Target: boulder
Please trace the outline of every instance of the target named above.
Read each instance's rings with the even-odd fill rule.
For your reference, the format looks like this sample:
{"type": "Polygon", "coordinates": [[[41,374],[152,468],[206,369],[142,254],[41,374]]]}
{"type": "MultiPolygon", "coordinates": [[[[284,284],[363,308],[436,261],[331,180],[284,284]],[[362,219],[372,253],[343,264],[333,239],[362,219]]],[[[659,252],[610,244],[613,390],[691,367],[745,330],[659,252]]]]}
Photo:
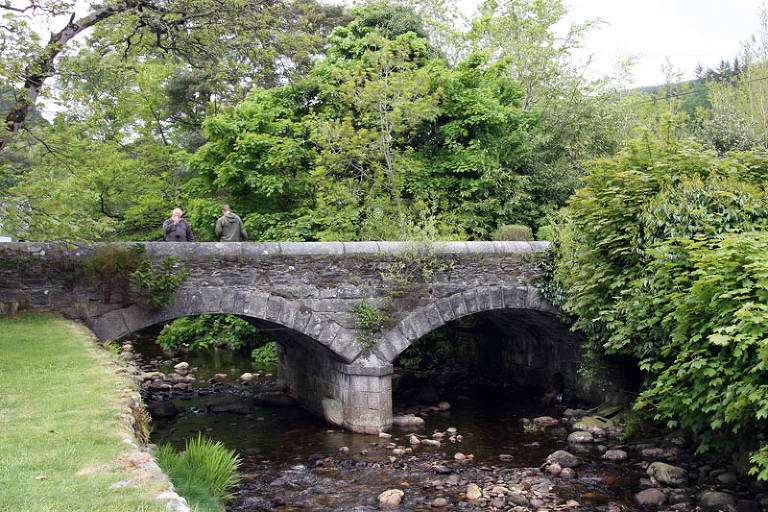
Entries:
{"type": "Polygon", "coordinates": [[[608,450],[602,455],[602,459],[614,462],[627,460],[628,456],[627,451],[616,449],[608,450]]]}
{"type": "Polygon", "coordinates": [[[385,491],[378,495],[378,501],[380,509],[393,509],[399,507],[400,504],[404,495],[404,491],[397,489],[391,489],[385,491]]]}
{"type": "Polygon", "coordinates": [[[252,407],[242,401],[239,396],[228,394],[221,394],[217,395],[213,395],[205,400],[205,406],[207,411],[217,413],[248,414],[252,412],[252,407]]]}
{"type": "Polygon", "coordinates": [[[660,490],[656,488],[650,488],[639,492],[635,496],[635,501],[640,505],[654,505],[658,506],[662,505],[667,502],[667,497],[665,493],[660,490]]]}
{"type": "Polygon", "coordinates": [[[447,499],[442,497],[439,497],[432,501],[431,507],[436,508],[440,508],[445,507],[449,504],[447,499]]]}
{"type": "Polygon", "coordinates": [[[594,440],[593,434],[587,431],[575,431],[567,436],[567,442],[572,444],[587,443],[592,443],[594,440]]]}
{"type": "Polygon", "coordinates": [[[271,391],[267,392],[264,392],[254,395],[254,404],[262,406],[268,406],[283,407],[294,406],[297,404],[296,400],[285,393],[278,391],[271,391]]]}
{"type": "Polygon", "coordinates": [[[722,510],[729,506],[735,505],[736,501],[734,496],[725,492],[715,491],[704,491],[699,496],[699,506],[706,510],[722,510]]]}
{"type": "Polygon", "coordinates": [[[539,427],[545,427],[557,425],[559,424],[559,420],[548,416],[538,417],[533,419],[533,424],[539,427]]]}
{"type": "Polygon", "coordinates": [[[548,464],[559,464],[563,468],[569,468],[578,466],[581,462],[579,458],[568,452],[564,450],[557,450],[548,456],[546,460],[548,464]]]}
{"type": "Polygon", "coordinates": [[[474,501],[482,497],[482,492],[479,486],[474,483],[470,483],[467,487],[466,496],[469,501],[474,501]]]}
{"type": "Polygon", "coordinates": [[[172,402],[168,401],[162,401],[153,403],[147,405],[147,409],[149,413],[152,418],[168,418],[176,416],[180,412],[176,405],[172,402]]]}
{"type": "Polygon", "coordinates": [[[572,428],[577,431],[584,431],[592,433],[594,435],[604,435],[606,431],[611,425],[611,423],[601,418],[595,417],[587,416],[580,419],[580,420],[573,424],[572,428]]]}
{"type": "Polygon", "coordinates": [[[189,372],[190,365],[186,362],[180,362],[173,367],[176,372],[182,375],[183,375],[189,372]]]}
{"type": "Polygon", "coordinates": [[[399,415],[393,417],[393,425],[400,427],[423,427],[425,423],[424,419],[420,417],[416,416],[412,414],[407,414],[405,415],[399,415]]]}
{"type": "Polygon", "coordinates": [[[687,473],[685,469],[658,461],[651,463],[647,470],[648,475],[663,485],[675,487],[680,487],[686,485],[688,480],[687,473]]]}

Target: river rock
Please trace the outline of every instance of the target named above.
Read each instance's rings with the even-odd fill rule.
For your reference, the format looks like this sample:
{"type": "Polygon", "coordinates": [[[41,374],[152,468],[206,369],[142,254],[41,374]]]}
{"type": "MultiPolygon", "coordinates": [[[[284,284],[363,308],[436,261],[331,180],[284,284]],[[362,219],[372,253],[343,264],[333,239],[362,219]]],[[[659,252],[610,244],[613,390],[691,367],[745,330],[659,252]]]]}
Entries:
{"type": "Polygon", "coordinates": [[[447,499],[442,497],[439,497],[432,501],[431,507],[436,508],[440,508],[445,507],[449,504],[447,499]]]}
{"type": "Polygon", "coordinates": [[[688,480],[686,471],[682,468],[661,462],[656,461],[652,463],[647,469],[647,473],[650,477],[654,478],[663,485],[666,485],[676,487],[684,486],[688,480]]]}
{"type": "Polygon", "coordinates": [[[243,373],[240,377],[240,381],[241,380],[245,382],[249,382],[253,381],[256,377],[254,374],[246,372],[247,373],[243,373]]]}
{"type": "Polygon", "coordinates": [[[561,479],[569,480],[576,479],[577,477],[575,470],[572,468],[563,468],[559,475],[561,479]]]}
{"type": "Polygon", "coordinates": [[[283,407],[292,406],[296,405],[296,400],[285,393],[278,391],[267,391],[269,392],[264,392],[254,395],[254,403],[257,405],[283,407]]]}
{"type": "Polygon", "coordinates": [[[269,511],[274,510],[274,506],[273,502],[268,499],[259,496],[255,497],[252,496],[245,499],[243,503],[243,508],[250,511],[269,511]]]}
{"type": "Polygon", "coordinates": [[[716,491],[704,491],[699,496],[698,502],[701,507],[706,510],[721,510],[726,507],[735,505],[736,501],[733,495],[724,492],[716,491]]]}
{"type": "Polygon", "coordinates": [[[544,416],[538,417],[532,420],[534,425],[541,427],[545,427],[557,425],[559,424],[559,420],[548,416],[544,416]]]}
{"type": "Polygon", "coordinates": [[[587,431],[575,431],[568,435],[567,440],[568,443],[576,444],[581,443],[592,443],[594,440],[593,434],[587,431]]]}
{"type": "Polygon", "coordinates": [[[514,504],[518,506],[525,507],[529,506],[529,500],[525,495],[520,492],[512,492],[507,495],[507,500],[514,504]]]}
{"type": "Polygon", "coordinates": [[[213,381],[223,381],[228,379],[228,375],[227,374],[219,373],[215,373],[211,379],[213,381]]]}
{"type": "Polygon", "coordinates": [[[581,462],[579,458],[564,450],[557,450],[548,456],[546,460],[549,464],[559,464],[561,467],[566,468],[574,467],[578,466],[581,462]]]}
{"type": "Polygon", "coordinates": [[[610,424],[609,422],[601,418],[587,416],[580,419],[580,420],[573,424],[572,428],[577,431],[584,431],[592,433],[594,435],[604,435],[610,424]]]}
{"type": "Polygon", "coordinates": [[[639,492],[635,496],[635,501],[640,505],[655,505],[657,506],[662,505],[667,502],[667,497],[665,493],[660,490],[656,488],[650,488],[639,492]]]}
{"type": "Polygon", "coordinates": [[[498,458],[502,461],[511,461],[514,459],[513,455],[509,454],[499,454],[498,458]]]}
{"type": "Polygon", "coordinates": [[[421,441],[416,435],[412,434],[409,437],[409,444],[414,445],[418,445],[422,442],[421,441]]]}
{"type": "Polygon", "coordinates": [[[168,401],[162,401],[153,403],[147,405],[147,409],[150,414],[152,418],[168,418],[176,416],[180,412],[176,405],[172,402],[168,401]]]}
{"type": "Polygon", "coordinates": [[[548,464],[545,469],[545,471],[549,474],[553,476],[558,476],[562,472],[562,468],[559,464],[555,463],[553,464],[548,464]]]}
{"type": "Polygon", "coordinates": [[[742,499],[737,501],[736,508],[736,512],[761,512],[761,507],[758,502],[753,500],[742,499]]]}
{"type": "Polygon", "coordinates": [[[190,365],[186,362],[180,362],[173,367],[176,372],[182,375],[184,375],[189,372],[190,365]]]}
{"type": "Polygon", "coordinates": [[[413,414],[402,415],[394,416],[392,421],[394,426],[403,427],[423,427],[425,423],[424,419],[413,414]]]}
{"type": "Polygon", "coordinates": [[[404,495],[404,491],[397,489],[391,489],[385,491],[378,495],[378,501],[380,509],[391,509],[399,507],[400,504],[404,495]]]}
{"type": "Polygon", "coordinates": [[[466,496],[469,501],[474,501],[482,497],[482,492],[479,486],[474,483],[470,483],[467,487],[466,496]]]}
{"type": "Polygon", "coordinates": [[[205,408],[210,412],[223,413],[248,414],[252,412],[252,408],[241,400],[238,396],[227,394],[221,394],[217,395],[213,395],[205,400],[205,408]]]}
{"type": "Polygon", "coordinates": [[[449,402],[445,401],[440,401],[437,406],[440,411],[447,411],[451,409],[451,406],[449,402]]]}
{"type": "Polygon", "coordinates": [[[437,440],[431,439],[424,439],[420,441],[422,445],[437,447],[441,447],[441,442],[437,440]]]}
{"type": "Polygon", "coordinates": [[[384,432],[379,432],[378,437],[381,439],[391,439],[392,437],[392,435],[388,433],[384,432]]]}
{"type": "Polygon", "coordinates": [[[738,480],[738,476],[731,472],[727,471],[718,475],[714,478],[718,483],[724,487],[729,488],[733,488],[737,484],[738,480]]]}
{"type": "Polygon", "coordinates": [[[627,460],[628,456],[626,451],[618,449],[611,449],[613,450],[608,450],[602,455],[602,459],[614,462],[627,460]]]}

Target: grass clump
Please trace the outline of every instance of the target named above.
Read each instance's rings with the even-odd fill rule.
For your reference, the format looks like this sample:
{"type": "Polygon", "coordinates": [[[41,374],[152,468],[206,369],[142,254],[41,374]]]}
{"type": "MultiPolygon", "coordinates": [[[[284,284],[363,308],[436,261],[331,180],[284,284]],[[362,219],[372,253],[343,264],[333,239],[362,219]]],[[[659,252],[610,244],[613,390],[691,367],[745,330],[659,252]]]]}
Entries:
{"type": "Polygon", "coordinates": [[[131,452],[121,440],[131,435],[128,427],[120,423],[121,395],[131,393],[133,385],[127,376],[118,375],[114,369],[113,356],[98,347],[84,330],[72,322],[51,315],[26,315],[0,318],[0,453],[0,511],[47,512],[105,511],[116,512],[162,512],[165,504],[155,499],[151,491],[162,491],[160,484],[147,483],[148,487],[132,485],[111,489],[110,485],[132,477],[126,456],[131,452]]]}
{"type": "Polygon", "coordinates": [[[178,453],[168,444],[159,448],[155,455],[158,464],[171,479],[178,493],[187,499],[192,507],[200,512],[219,512],[221,502],[229,498],[228,490],[238,482],[237,469],[240,463],[234,451],[226,449],[223,443],[199,436],[187,441],[185,451],[178,453]]]}

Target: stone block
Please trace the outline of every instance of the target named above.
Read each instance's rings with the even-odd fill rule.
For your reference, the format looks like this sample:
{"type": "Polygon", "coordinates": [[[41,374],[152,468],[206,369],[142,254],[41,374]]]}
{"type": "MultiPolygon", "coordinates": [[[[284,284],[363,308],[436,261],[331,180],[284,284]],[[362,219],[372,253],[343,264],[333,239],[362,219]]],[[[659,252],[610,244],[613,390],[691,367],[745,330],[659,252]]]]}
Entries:
{"type": "Polygon", "coordinates": [[[275,258],[282,255],[280,244],[275,242],[261,242],[257,243],[249,242],[247,243],[242,243],[240,249],[240,257],[247,263],[260,261],[262,260],[275,258]]]}
{"type": "Polygon", "coordinates": [[[266,302],[266,306],[263,318],[269,321],[273,322],[278,323],[280,314],[284,305],[285,300],[280,297],[274,296],[269,296],[266,302]]]}
{"type": "Polygon", "coordinates": [[[477,311],[482,312],[491,310],[491,301],[490,292],[487,287],[483,287],[477,289],[475,296],[477,301],[478,307],[477,311]]]}
{"type": "Polygon", "coordinates": [[[417,339],[431,331],[432,329],[428,320],[423,310],[419,310],[409,315],[408,320],[410,320],[412,326],[416,336],[412,339],[417,339]]]}
{"type": "Polygon", "coordinates": [[[340,242],[279,242],[283,256],[342,256],[344,253],[344,245],[340,242]]]}
{"type": "Polygon", "coordinates": [[[476,290],[472,290],[467,292],[463,292],[462,295],[466,303],[468,312],[469,314],[473,314],[482,311],[479,306],[477,295],[478,292],[476,290]]]}
{"type": "Polygon", "coordinates": [[[324,345],[330,347],[331,343],[340,331],[341,327],[337,323],[329,321],[330,322],[326,322],[324,328],[316,338],[316,340],[320,342],[324,345]]]}
{"type": "Polygon", "coordinates": [[[386,333],[383,341],[374,346],[373,351],[381,360],[391,362],[404,350],[409,346],[409,343],[405,336],[397,326],[386,333]]]}
{"type": "Polygon", "coordinates": [[[326,398],[321,401],[323,416],[327,422],[336,426],[341,426],[344,422],[344,416],[342,404],[338,400],[326,398]]]}
{"type": "Polygon", "coordinates": [[[510,309],[518,309],[527,307],[527,300],[528,288],[524,286],[509,287],[505,286],[502,288],[504,307],[510,309]]]}
{"type": "Polygon", "coordinates": [[[370,241],[371,242],[342,242],[344,253],[347,256],[362,254],[378,254],[380,250],[378,243],[370,241]]]}
{"type": "Polygon", "coordinates": [[[437,309],[442,319],[443,323],[447,323],[455,319],[456,316],[451,305],[450,299],[441,299],[435,302],[435,306],[437,309]]]}
{"type": "Polygon", "coordinates": [[[469,314],[469,312],[465,298],[462,293],[458,293],[451,296],[449,300],[450,300],[451,306],[455,314],[455,319],[463,317],[469,314]]]}
{"type": "MultiPolygon", "coordinates": [[[[268,294],[261,292],[248,290],[246,291],[238,291],[235,300],[237,305],[238,299],[242,298],[242,302],[239,308],[240,314],[241,314],[255,318],[266,319],[266,315],[267,303],[270,297],[268,294]]],[[[237,312],[238,308],[236,304],[235,309],[237,312]]]]}
{"type": "Polygon", "coordinates": [[[423,313],[427,321],[430,328],[430,331],[440,327],[445,324],[437,308],[433,303],[422,308],[423,313]]]}
{"type": "Polygon", "coordinates": [[[503,295],[501,287],[488,287],[488,294],[490,302],[489,305],[489,310],[495,310],[504,308],[503,299],[503,295]]]}

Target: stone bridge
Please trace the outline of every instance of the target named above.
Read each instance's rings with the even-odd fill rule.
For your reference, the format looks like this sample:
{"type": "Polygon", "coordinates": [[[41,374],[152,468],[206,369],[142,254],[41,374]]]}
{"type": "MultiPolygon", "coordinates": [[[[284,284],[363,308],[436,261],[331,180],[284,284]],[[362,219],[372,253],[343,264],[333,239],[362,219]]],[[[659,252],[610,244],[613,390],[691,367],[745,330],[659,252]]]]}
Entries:
{"type": "Polygon", "coordinates": [[[520,376],[541,381],[556,371],[573,380],[580,355],[580,340],[555,318],[553,307],[540,297],[531,280],[539,273],[537,264],[547,246],[547,242],[441,242],[428,245],[399,242],[163,243],[85,245],[66,243],[0,243],[0,314],[23,309],[56,311],[87,324],[100,340],[120,338],[147,327],[192,314],[235,314],[265,330],[278,342],[279,378],[300,402],[332,423],[359,432],[379,432],[392,426],[392,362],[418,338],[457,319],[476,314],[496,325],[496,337],[512,340],[520,376]],[[138,299],[115,255],[131,247],[140,252],[156,267],[173,255],[173,272],[189,271],[189,275],[166,307],[152,308],[138,299]],[[354,309],[364,301],[384,317],[382,329],[361,329],[354,309]]]}

